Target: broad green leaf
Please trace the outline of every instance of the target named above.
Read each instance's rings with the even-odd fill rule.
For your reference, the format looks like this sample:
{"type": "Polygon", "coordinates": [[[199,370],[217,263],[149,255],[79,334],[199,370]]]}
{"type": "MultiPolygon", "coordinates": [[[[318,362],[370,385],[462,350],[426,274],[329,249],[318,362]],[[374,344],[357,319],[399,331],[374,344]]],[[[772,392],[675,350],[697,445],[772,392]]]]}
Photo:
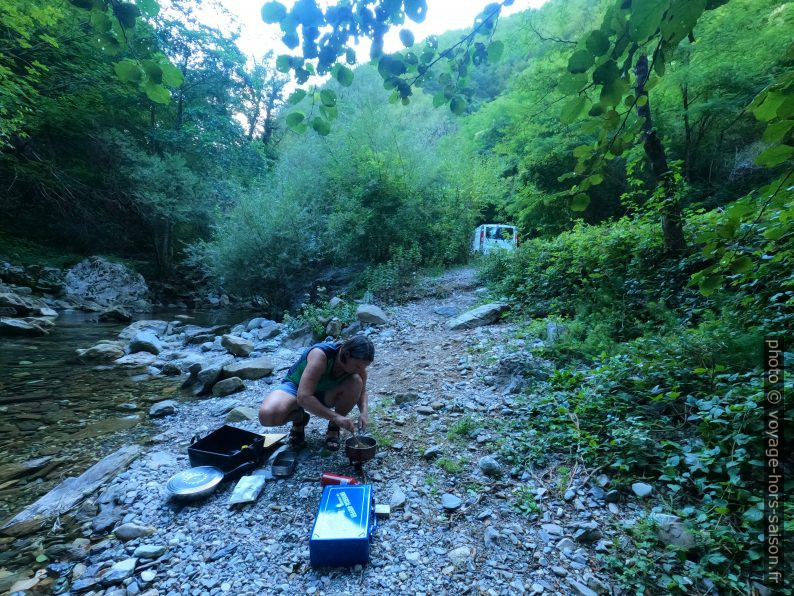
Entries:
{"type": "Polygon", "coordinates": [[[336,105],[337,99],[336,93],[330,89],[323,89],[320,93],[320,99],[322,104],[328,107],[333,107],[336,105]]]}
{"type": "Polygon", "coordinates": [[[282,73],[289,73],[291,66],[291,57],[287,55],[279,55],[276,60],[276,70],[282,73]]]}
{"type": "Polygon", "coordinates": [[[783,163],[790,159],[794,156],[794,147],[786,145],[776,145],[764,151],[755,159],[755,164],[768,167],[774,167],[783,163]]]}
{"type": "Polygon", "coordinates": [[[588,81],[587,75],[583,73],[575,74],[566,73],[559,77],[557,87],[558,91],[563,94],[566,95],[577,93],[577,94],[587,85],[588,81]]]}
{"type": "Polygon", "coordinates": [[[630,38],[634,41],[641,43],[645,41],[655,33],[659,27],[665,10],[668,8],[669,2],[660,0],[645,0],[637,2],[633,2],[631,6],[631,14],[628,23],[628,30],[630,38]]]}
{"type": "Polygon", "coordinates": [[[599,173],[595,173],[587,178],[586,180],[590,186],[595,186],[600,185],[603,181],[603,175],[599,173]]]}
{"type": "Polygon", "coordinates": [[[45,554],[41,554],[37,556],[35,560],[38,563],[43,563],[49,560],[49,559],[45,554]]]}
{"type": "Polygon", "coordinates": [[[426,0],[404,0],[405,13],[409,18],[415,22],[420,23],[424,21],[427,13],[427,7],[426,0]]]}
{"type": "Polygon", "coordinates": [[[406,29],[402,29],[399,34],[399,37],[404,47],[408,48],[414,45],[415,41],[414,34],[410,30],[406,29]]]}
{"type": "Polygon", "coordinates": [[[588,50],[581,49],[574,52],[569,59],[568,66],[568,71],[574,74],[587,72],[594,62],[594,56],[588,50]]]}
{"type": "Polygon", "coordinates": [[[794,126],[794,120],[782,120],[784,121],[775,122],[767,126],[763,134],[762,138],[765,143],[772,144],[782,141],[787,134],[794,126]]]}
{"type": "Polygon", "coordinates": [[[266,3],[262,6],[261,13],[262,18],[265,23],[272,24],[278,23],[286,17],[287,11],[284,5],[276,1],[271,1],[266,3]]]}
{"type": "Polygon", "coordinates": [[[600,30],[594,30],[589,35],[585,44],[587,48],[587,50],[595,56],[601,56],[607,53],[610,47],[610,41],[607,35],[600,30]]]}
{"type": "Polygon", "coordinates": [[[163,72],[160,64],[151,60],[145,60],[141,62],[141,66],[146,74],[149,81],[154,84],[159,85],[163,83],[163,72]]]}
{"type": "Polygon", "coordinates": [[[786,234],[788,230],[785,226],[768,227],[763,233],[764,237],[770,240],[774,241],[778,240],[786,234]]]}
{"type": "Polygon", "coordinates": [[[776,112],[776,116],[781,119],[785,119],[790,118],[794,115],[794,94],[787,94],[784,100],[778,108],[776,112]]]}
{"type": "Polygon", "coordinates": [[[123,28],[128,29],[134,28],[136,19],[140,14],[138,7],[130,3],[121,3],[113,6],[113,12],[116,17],[123,28]]]}
{"type": "Polygon", "coordinates": [[[659,77],[663,76],[666,70],[666,62],[664,52],[660,51],[655,58],[653,64],[653,70],[655,74],[659,77]]]}
{"type": "Polygon", "coordinates": [[[623,79],[619,78],[614,80],[610,83],[603,86],[600,95],[600,102],[606,107],[611,107],[619,105],[621,102],[625,93],[629,90],[629,85],[623,79]]]}
{"type": "Polygon", "coordinates": [[[777,110],[783,103],[786,98],[785,94],[774,92],[767,92],[758,106],[753,109],[753,113],[758,120],[763,122],[767,122],[773,119],[777,116],[777,110]]]}
{"type": "Polygon", "coordinates": [[[494,41],[488,45],[487,50],[488,61],[492,63],[498,62],[501,58],[503,54],[504,50],[504,46],[503,41],[494,41]]]}
{"type": "Polygon", "coordinates": [[[140,10],[143,14],[149,17],[154,17],[159,13],[160,9],[159,3],[155,0],[136,0],[136,4],[140,10]]]}
{"type": "Polygon", "coordinates": [[[164,84],[173,87],[180,87],[184,81],[184,76],[180,69],[170,63],[160,64],[162,72],[162,80],[164,84]]]}
{"type": "Polygon", "coordinates": [[[574,157],[578,158],[590,156],[593,152],[593,147],[590,145],[580,145],[573,149],[572,153],[574,157]]]}
{"type": "Polygon", "coordinates": [[[169,89],[160,84],[155,84],[151,82],[147,82],[143,87],[148,98],[155,103],[164,104],[170,103],[171,97],[171,93],[169,89]]]}
{"type": "Polygon", "coordinates": [[[583,193],[579,193],[573,197],[570,208],[572,211],[579,212],[586,210],[590,203],[590,199],[588,195],[583,193]]]}
{"type": "Polygon", "coordinates": [[[597,84],[606,85],[610,84],[618,78],[620,74],[616,61],[610,60],[594,69],[593,74],[593,82],[597,84]]]}
{"type": "Polygon", "coordinates": [[[288,114],[286,118],[286,123],[289,128],[294,130],[297,126],[304,122],[305,118],[305,114],[300,111],[293,111],[288,114]]]}
{"type": "Polygon", "coordinates": [[[683,39],[687,37],[706,8],[706,0],[672,0],[670,7],[661,25],[661,32],[665,41],[669,46],[674,47],[678,45],[683,39]]]}
{"type": "Polygon", "coordinates": [[[337,118],[338,114],[337,106],[330,107],[321,105],[319,109],[321,114],[328,120],[331,121],[337,118]]]}
{"type": "Polygon", "coordinates": [[[312,121],[312,127],[316,132],[322,136],[326,136],[330,133],[331,129],[331,125],[326,119],[319,117],[315,117],[312,121]]]}
{"type": "Polygon", "coordinates": [[[91,12],[90,23],[97,32],[104,33],[109,31],[112,27],[112,23],[106,12],[96,10],[91,12]]]}
{"type": "Polygon", "coordinates": [[[753,265],[752,259],[747,256],[743,256],[733,261],[730,268],[732,273],[736,274],[745,273],[751,270],[753,265]]]}
{"type": "Polygon", "coordinates": [[[348,87],[352,85],[354,78],[354,74],[352,70],[343,65],[338,65],[334,76],[339,83],[343,86],[348,87]]]}
{"type": "Polygon", "coordinates": [[[588,115],[592,117],[597,117],[603,115],[604,111],[604,107],[599,103],[592,106],[588,112],[588,115]]]}
{"type": "Polygon", "coordinates": [[[434,94],[433,99],[433,105],[435,108],[439,107],[447,102],[446,94],[442,91],[434,94]]]}
{"type": "Polygon", "coordinates": [[[723,279],[720,274],[712,274],[704,278],[699,285],[700,292],[705,296],[709,296],[716,290],[721,287],[723,279]]]}
{"type": "Polygon", "coordinates": [[[577,119],[584,109],[587,103],[587,98],[582,95],[571,99],[566,103],[561,112],[560,119],[564,124],[571,124],[577,119]]]}
{"type": "Polygon", "coordinates": [[[124,82],[140,82],[143,73],[140,67],[135,61],[129,59],[125,59],[114,64],[114,71],[119,79],[124,82]]]}
{"type": "Polygon", "coordinates": [[[295,105],[301,102],[305,98],[307,94],[306,90],[302,89],[303,88],[298,88],[290,94],[287,100],[289,104],[295,105]]]}
{"type": "Polygon", "coordinates": [[[465,112],[467,105],[466,99],[459,95],[456,95],[451,99],[450,104],[450,110],[457,115],[461,115],[465,112]]]}

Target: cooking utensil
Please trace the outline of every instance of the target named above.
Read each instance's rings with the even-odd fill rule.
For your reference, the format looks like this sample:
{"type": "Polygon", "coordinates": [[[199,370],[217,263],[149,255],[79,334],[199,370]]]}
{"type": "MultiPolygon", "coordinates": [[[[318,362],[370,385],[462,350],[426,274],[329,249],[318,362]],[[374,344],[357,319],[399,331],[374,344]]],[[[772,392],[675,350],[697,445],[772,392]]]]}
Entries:
{"type": "Polygon", "coordinates": [[[345,442],[345,452],[352,465],[359,465],[374,458],[377,451],[377,442],[374,438],[366,436],[358,437],[349,437],[345,442]],[[360,443],[364,447],[359,447],[360,443]]]}
{"type": "Polygon", "coordinates": [[[368,446],[362,442],[361,442],[355,429],[352,432],[353,437],[356,439],[356,447],[361,448],[365,448],[368,446]]]}
{"type": "Polygon", "coordinates": [[[196,500],[207,496],[213,492],[224,478],[224,473],[221,469],[211,466],[200,466],[179,472],[171,477],[166,486],[169,493],[173,498],[181,500],[196,500]]]}

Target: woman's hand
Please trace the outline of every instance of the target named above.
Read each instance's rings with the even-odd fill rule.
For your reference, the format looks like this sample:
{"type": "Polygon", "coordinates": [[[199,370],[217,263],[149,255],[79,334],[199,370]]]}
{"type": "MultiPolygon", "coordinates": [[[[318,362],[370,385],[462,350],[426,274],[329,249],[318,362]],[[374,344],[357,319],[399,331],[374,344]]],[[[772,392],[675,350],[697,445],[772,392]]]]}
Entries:
{"type": "Polygon", "coordinates": [[[360,412],[358,420],[358,424],[360,431],[364,431],[368,425],[369,421],[368,413],[365,410],[364,412],[360,412]]]}
{"type": "Polygon", "coordinates": [[[333,419],[333,423],[341,429],[344,429],[352,433],[356,430],[353,422],[349,417],[338,415],[333,419]]]}

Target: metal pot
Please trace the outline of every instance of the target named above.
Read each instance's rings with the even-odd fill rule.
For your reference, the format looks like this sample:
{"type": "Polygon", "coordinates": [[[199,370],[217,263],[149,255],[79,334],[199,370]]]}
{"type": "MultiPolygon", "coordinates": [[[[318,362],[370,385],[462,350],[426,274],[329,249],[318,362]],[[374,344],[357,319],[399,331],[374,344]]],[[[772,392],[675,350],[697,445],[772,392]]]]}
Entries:
{"type": "Polygon", "coordinates": [[[351,464],[357,465],[370,460],[374,457],[377,451],[377,442],[373,437],[360,436],[348,438],[345,442],[345,452],[351,464]]]}

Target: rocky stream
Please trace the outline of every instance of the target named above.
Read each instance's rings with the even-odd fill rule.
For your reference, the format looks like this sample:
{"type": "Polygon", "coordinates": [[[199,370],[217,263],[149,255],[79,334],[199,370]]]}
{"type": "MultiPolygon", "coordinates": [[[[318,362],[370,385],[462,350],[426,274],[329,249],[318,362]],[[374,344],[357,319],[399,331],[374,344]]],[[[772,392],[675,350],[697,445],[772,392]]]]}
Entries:
{"type": "MultiPolygon", "coordinates": [[[[5,520],[0,591],[91,595],[338,594],[619,594],[597,559],[625,539],[625,529],[648,514],[654,496],[650,485],[614,486],[609,476],[594,469],[564,483],[554,467],[513,469],[503,461],[498,420],[522,416],[519,395],[527,380],[541,382],[553,371],[552,364],[532,356],[526,341],[515,339],[515,325],[500,320],[507,304],[484,305],[485,292],[475,286],[473,272],[464,268],[427,282],[413,301],[383,308],[359,305],[359,321],[339,333],[366,332],[376,345],[376,358],[369,371],[370,434],[380,442],[376,458],[365,465],[361,480],[372,484],[376,502],[390,506],[390,517],[379,520],[366,567],[313,569],[309,564],[308,538],[322,490],[321,473],[356,474],[343,453],[324,449],[325,422],[312,417],[307,429],[308,448],[301,451],[295,475],[285,479],[268,479],[256,503],[230,509],[228,502],[234,483],[226,483],[204,500],[188,503],[170,501],[165,485],[172,475],[189,467],[187,452],[191,439],[228,423],[253,432],[264,432],[255,416],[259,404],[313,337],[306,328],[289,333],[279,324],[257,316],[236,325],[199,325],[186,314],[169,320],[147,320],[104,328],[85,345],[79,363],[46,379],[49,389],[60,375],[78,375],[94,411],[115,412],[108,420],[128,420],[100,437],[90,433],[92,413],[82,413],[86,424],[64,425],[61,414],[81,400],[77,394],[62,394],[47,407],[23,415],[16,404],[3,406],[3,428],[49,435],[57,428],[59,438],[24,453],[11,451],[16,470],[0,489],[13,490],[13,481],[32,487],[27,505],[67,472],[76,474],[115,449],[128,444],[122,463],[68,513],[36,521],[34,529],[5,520]],[[96,457],[72,456],[71,446],[80,442],[83,433],[96,442],[96,457]],[[112,396],[101,387],[116,378],[112,396]],[[136,396],[119,398],[132,385],[136,396]]],[[[12,394],[19,383],[33,383],[19,363],[2,393],[12,394]]],[[[686,540],[674,517],[659,520],[674,540],[686,540]]],[[[23,505],[15,498],[13,510],[4,502],[4,514],[14,513],[23,505]]],[[[266,432],[288,432],[287,426],[266,432]]]]}

